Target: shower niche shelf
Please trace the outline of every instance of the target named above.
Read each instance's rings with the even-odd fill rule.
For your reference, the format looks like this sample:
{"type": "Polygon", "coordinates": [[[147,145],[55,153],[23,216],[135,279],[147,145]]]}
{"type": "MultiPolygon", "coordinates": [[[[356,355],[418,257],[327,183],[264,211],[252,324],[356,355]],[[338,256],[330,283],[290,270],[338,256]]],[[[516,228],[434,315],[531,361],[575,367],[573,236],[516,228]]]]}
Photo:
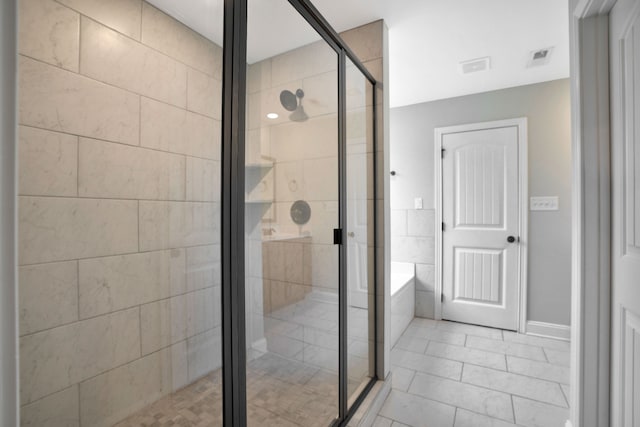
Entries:
{"type": "Polygon", "coordinates": [[[264,205],[273,203],[274,197],[273,161],[264,158],[254,162],[249,162],[245,164],[245,175],[246,179],[245,184],[245,189],[246,193],[245,200],[246,204],[255,205],[264,205]]]}

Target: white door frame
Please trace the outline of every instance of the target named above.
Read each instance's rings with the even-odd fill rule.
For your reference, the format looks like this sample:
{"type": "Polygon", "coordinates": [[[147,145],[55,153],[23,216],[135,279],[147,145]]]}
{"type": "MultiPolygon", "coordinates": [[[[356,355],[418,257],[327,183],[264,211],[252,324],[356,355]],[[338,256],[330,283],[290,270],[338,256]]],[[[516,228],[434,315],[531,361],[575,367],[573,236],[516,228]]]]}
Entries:
{"type": "Polygon", "coordinates": [[[518,275],[519,279],[518,290],[518,331],[526,333],[527,307],[527,257],[528,235],[528,154],[527,131],[527,118],[510,119],[436,128],[434,133],[435,185],[435,232],[434,303],[434,316],[436,320],[442,319],[442,307],[441,296],[443,291],[442,276],[442,206],[442,166],[441,155],[443,135],[455,132],[463,132],[516,126],[518,130],[518,156],[519,168],[518,172],[519,180],[518,190],[519,194],[519,246],[518,275]]]}
{"type": "Polygon", "coordinates": [[[610,341],[610,194],[609,66],[608,49],[609,42],[608,15],[616,0],[570,0],[570,33],[573,180],[572,196],[572,258],[571,377],[570,422],[575,427],[600,427],[609,425],[610,341]]]}

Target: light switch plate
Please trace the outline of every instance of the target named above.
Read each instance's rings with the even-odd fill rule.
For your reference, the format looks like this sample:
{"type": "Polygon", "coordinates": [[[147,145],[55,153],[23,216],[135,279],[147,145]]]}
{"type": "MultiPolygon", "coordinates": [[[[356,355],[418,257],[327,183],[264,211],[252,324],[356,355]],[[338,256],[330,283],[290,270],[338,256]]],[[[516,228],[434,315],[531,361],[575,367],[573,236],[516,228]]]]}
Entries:
{"type": "Polygon", "coordinates": [[[559,198],[556,196],[548,196],[544,197],[530,197],[530,211],[555,211],[559,209],[559,198]]]}
{"type": "Polygon", "coordinates": [[[420,197],[416,197],[418,198],[414,198],[414,209],[423,209],[423,199],[420,197]]]}

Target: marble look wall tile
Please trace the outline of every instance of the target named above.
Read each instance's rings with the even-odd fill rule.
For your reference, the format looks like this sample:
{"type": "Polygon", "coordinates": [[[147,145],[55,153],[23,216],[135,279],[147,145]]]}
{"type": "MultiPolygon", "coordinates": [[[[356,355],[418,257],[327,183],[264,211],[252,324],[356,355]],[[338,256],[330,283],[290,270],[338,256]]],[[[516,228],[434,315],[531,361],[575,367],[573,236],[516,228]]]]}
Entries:
{"type": "Polygon", "coordinates": [[[333,157],[337,157],[338,141],[337,119],[335,115],[330,115],[309,120],[305,122],[291,122],[272,127],[270,139],[271,143],[271,155],[280,161],[296,161],[304,159],[333,157]]]}
{"type": "Polygon", "coordinates": [[[172,270],[184,268],[184,250],[172,250],[131,254],[119,256],[88,259],[79,261],[79,284],[80,318],[86,318],[122,309],[169,297],[184,288],[184,283],[172,283],[172,277],[181,277],[180,273],[172,276],[172,270]]]}
{"type": "Polygon", "coordinates": [[[195,336],[187,340],[188,374],[189,381],[191,382],[207,374],[213,370],[219,368],[222,364],[221,327],[216,328],[195,336]]]}
{"type": "Polygon", "coordinates": [[[220,122],[201,115],[189,112],[179,108],[146,98],[141,99],[141,145],[147,147],[170,152],[211,159],[220,160],[221,151],[221,133],[220,122]]]}
{"type": "Polygon", "coordinates": [[[221,263],[220,244],[211,245],[192,247],[186,249],[186,266],[187,290],[192,291],[214,286],[220,286],[221,282],[221,263]]]}
{"type": "Polygon", "coordinates": [[[428,292],[434,292],[435,274],[434,265],[424,264],[415,264],[416,272],[416,290],[428,292]]]}
{"type": "Polygon", "coordinates": [[[184,65],[89,19],[83,18],[81,22],[82,40],[80,54],[81,66],[80,71],[83,75],[153,98],[184,108],[186,104],[187,69],[184,65]]]}
{"type": "Polygon", "coordinates": [[[272,86],[271,81],[271,59],[268,59],[249,65],[247,71],[247,91],[251,94],[272,86]]]}
{"type": "Polygon", "coordinates": [[[141,12],[142,0],[110,0],[107,3],[102,0],[57,0],[57,1],[83,14],[136,40],[140,39],[141,12]]]}
{"type": "Polygon", "coordinates": [[[19,37],[19,52],[24,55],[73,71],[77,72],[79,65],[79,26],[80,18],[79,14],[51,0],[23,0],[18,2],[19,6],[19,37]]]}
{"type": "Polygon", "coordinates": [[[186,294],[185,299],[187,318],[187,336],[191,337],[221,325],[221,294],[220,287],[213,287],[186,294]]]}
{"type": "Polygon", "coordinates": [[[317,201],[322,200],[337,201],[339,192],[338,179],[338,162],[337,157],[330,157],[326,158],[303,160],[303,180],[305,199],[317,201]]]}
{"type": "Polygon", "coordinates": [[[169,350],[164,350],[152,354],[88,380],[80,384],[80,417],[82,426],[108,427],[113,425],[135,411],[155,401],[171,391],[171,354],[169,350]]]}
{"type": "MultiPolygon", "coordinates": [[[[148,3],[144,2],[142,10],[142,43],[152,47],[186,64],[219,80],[222,80],[222,49],[212,42],[148,3]]],[[[220,16],[218,24],[222,26],[222,16],[220,16]]]]}
{"type": "Polygon", "coordinates": [[[297,80],[287,84],[273,87],[265,88],[259,92],[253,93],[248,95],[247,118],[248,129],[253,130],[291,122],[289,118],[291,112],[287,111],[282,105],[280,101],[280,95],[283,90],[288,90],[294,92],[303,86],[301,80],[297,80]],[[266,116],[270,113],[277,113],[278,117],[271,119],[266,116]]]}
{"type": "Polygon", "coordinates": [[[177,155],[136,147],[90,139],[81,138],[79,149],[78,194],[82,197],[172,200],[185,200],[185,160],[184,156],[177,155]]]}
{"type": "Polygon", "coordinates": [[[365,62],[383,57],[383,32],[384,20],[379,20],[341,33],[341,37],[356,55],[360,61],[365,62]]]}
{"type": "Polygon", "coordinates": [[[220,80],[209,76],[206,74],[189,67],[188,72],[187,99],[187,109],[213,118],[218,120],[222,120],[222,84],[220,80]]]}
{"type": "Polygon", "coordinates": [[[140,317],[141,321],[141,340],[142,354],[146,355],[184,340],[187,338],[187,311],[186,296],[181,295],[175,297],[142,305],[140,317]]]}
{"type": "Polygon", "coordinates": [[[129,201],[89,199],[44,198],[22,196],[19,200],[19,216],[18,239],[19,261],[21,265],[110,255],[133,252],[138,250],[137,201],[129,201]]]}
{"type": "Polygon", "coordinates": [[[169,248],[177,248],[189,246],[206,245],[220,242],[220,203],[180,202],[159,202],[141,201],[139,210],[140,218],[140,250],[145,251],[169,248]]]}
{"type": "Polygon", "coordinates": [[[312,290],[309,286],[296,283],[290,283],[275,281],[270,281],[270,285],[269,289],[270,293],[270,306],[271,310],[277,310],[281,308],[289,306],[303,300],[306,294],[312,290]]]}
{"type": "Polygon", "coordinates": [[[407,233],[409,236],[432,237],[435,235],[435,210],[407,210],[407,220],[408,228],[407,233]]]}
{"type": "Polygon", "coordinates": [[[221,190],[220,186],[221,178],[221,170],[219,161],[209,160],[191,157],[186,157],[186,200],[191,201],[214,201],[219,202],[221,197],[221,190]]]}
{"type": "Polygon", "coordinates": [[[55,67],[20,56],[19,65],[19,120],[21,124],[73,134],[137,145],[139,140],[139,121],[140,101],[138,96],[125,91],[55,67]]]}
{"type": "MultiPolygon", "coordinates": [[[[272,76],[272,85],[277,86],[301,79],[337,69],[338,58],[336,52],[323,42],[316,42],[271,58],[272,66],[271,74],[272,76]]],[[[289,89],[295,91],[297,88],[289,89]]]]}
{"type": "Polygon", "coordinates": [[[171,353],[172,393],[189,384],[188,375],[187,340],[175,344],[170,349],[171,353]]]}
{"type": "Polygon", "coordinates": [[[78,320],[78,292],[77,261],[72,262],[52,263],[22,267],[19,270],[20,335],[24,335],[72,322],[78,320]]]}
{"type": "Polygon", "coordinates": [[[75,385],[65,390],[53,394],[35,402],[22,407],[20,413],[21,427],[40,427],[44,426],[59,427],[80,427],[78,386],[75,385]]]}
{"type": "Polygon", "coordinates": [[[434,247],[434,238],[429,237],[397,236],[393,236],[391,243],[391,255],[392,261],[410,262],[415,263],[430,264],[434,263],[435,248],[434,247]]]}
{"type": "Polygon", "coordinates": [[[19,195],[68,196],[72,197],[77,195],[77,162],[78,138],[75,136],[28,127],[19,126],[19,195]]]}
{"type": "Polygon", "coordinates": [[[274,167],[275,173],[275,187],[277,190],[277,200],[280,202],[288,201],[292,202],[300,199],[304,197],[303,170],[303,162],[299,161],[281,162],[278,161],[274,167]]]}
{"type": "MultiPolygon", "coordinates": [[[[368,61],[364,62],[363,64],[375,79],[380,82],[384,81],[384,62],[381,58],[368,61]]],[[[372,96],[369,96],[370,101],[367,102],[372,105],[372,96]]]]}
{"type": "Polygon", "coordinates": [[[28,403],[140,357],[139,308],[127,310],[63,326],[23,337],[20,341],[20,356],[21,402],[28,403]]]}
{"type": "Polygon", "coordinates": [[[422,291],[416,289],[415,300],[416,305],[415,308],[415,313],[417,317],[432,319],[434,318],[434,308],[435,304],[434,297],[434,293],[430,291],[422,291]]]}
{"type": "Polygon", "coordinates": [[[303,102],[306,112],[310,117],[314,117],[328,114],[337,113],[338,107],[338,76],[336,70],[325,73],[313,75],[309,77],[304,78],[302,85],[305,94],[303,102]]]}

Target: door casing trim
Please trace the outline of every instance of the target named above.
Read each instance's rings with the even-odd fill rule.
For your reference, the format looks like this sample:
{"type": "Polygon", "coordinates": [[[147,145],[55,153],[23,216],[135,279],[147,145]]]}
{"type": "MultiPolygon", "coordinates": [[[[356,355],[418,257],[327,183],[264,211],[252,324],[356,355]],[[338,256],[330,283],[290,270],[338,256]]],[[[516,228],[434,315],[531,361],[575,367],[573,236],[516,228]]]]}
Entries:
{"type": "Polygon", "coordinates": [[[437,321],[442,319],[442,307],[441,296],[443,291],[442,276],[442,240],[443,236],[442,225],[442,159],[441,155],[442,145],[442,137],[446,134],[507,127],[518,127],[518,181],[519,236],[520,240],[519,247],[518,272],[519,282],[518,289],[517,330],[522,333],[526,333],[527,317],[527,257],[528,235],[528,144],[527,117],[516,118],[436,128],[434,132],[434,174],[435,192],[434,196],[435,218],[434,304],[434,317],[437,321]]]}

